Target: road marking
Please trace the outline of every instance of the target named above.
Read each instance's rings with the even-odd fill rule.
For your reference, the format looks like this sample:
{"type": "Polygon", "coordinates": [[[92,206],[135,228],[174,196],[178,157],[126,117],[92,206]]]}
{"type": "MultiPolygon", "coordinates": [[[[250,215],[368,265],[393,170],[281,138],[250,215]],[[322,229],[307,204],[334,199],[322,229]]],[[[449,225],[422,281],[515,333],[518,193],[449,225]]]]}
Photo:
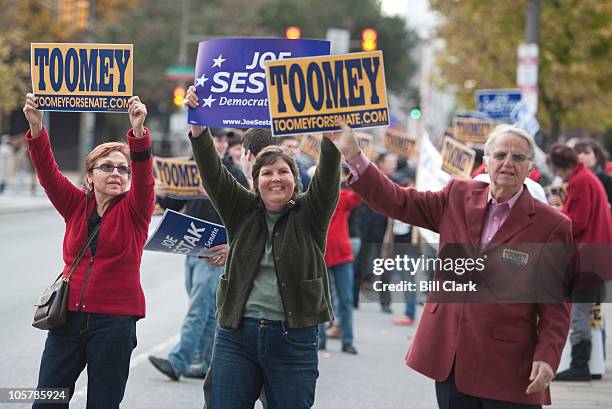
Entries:
{"type": "MultiPolygon", "coordinates": [[[[143,362],[147,361],[149,355],[154,355],[168,349],[173,346],[178,342],[180,338],[180,334],[176,334],[176,335],[159,344],[148,350],[136,356],[131,358],[129,368],[131,370],[143,362]]],[[[87,384],[76,391],[74,393],[72,398],[70,402],[72,404],[76,401],[87,396],[87,384]]]]}

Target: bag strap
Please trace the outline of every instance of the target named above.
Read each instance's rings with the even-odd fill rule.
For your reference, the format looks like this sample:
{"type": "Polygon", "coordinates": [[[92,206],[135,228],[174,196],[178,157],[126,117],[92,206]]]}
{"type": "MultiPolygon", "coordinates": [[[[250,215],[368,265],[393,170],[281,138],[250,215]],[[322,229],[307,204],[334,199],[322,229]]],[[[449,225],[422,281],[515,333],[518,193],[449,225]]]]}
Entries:
{"type": "MultiPolygon", "coordinates": [[[[68,273],[64,279],[67,283],[71,277],[71,276],[84,255],[87,249],[100,229],[101,221],[95,226],[94,231],[92,231],[77,257],[71,266],[68,273]]],[[[63,273],[62,271],[55,281],[62,277],[63,273]]]]}

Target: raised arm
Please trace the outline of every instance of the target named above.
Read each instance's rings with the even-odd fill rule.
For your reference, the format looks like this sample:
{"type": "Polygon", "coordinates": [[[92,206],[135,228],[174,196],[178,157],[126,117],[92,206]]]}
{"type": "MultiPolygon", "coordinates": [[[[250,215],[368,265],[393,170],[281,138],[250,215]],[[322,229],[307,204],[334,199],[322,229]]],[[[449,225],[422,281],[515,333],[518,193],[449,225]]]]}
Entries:
{"type": "Polygon", "coordinates": [[[341,155],[332,142],[325,136],[321,142],[321,152],[319,162],[308,189],[305,195],[304,203],[310,210],[313,222],[312,226],[321,231],[327,228],[336,207],[338,201],[340,186],[340,165],[341,155]]]}
{"type": "Polygon", "coordinates": [[[38,110],[38,105],[34,94],[28,93],[23,111],[26,118],[29,124],[30,128],[25,135],[25,139],[28,145],[29,154],[32,161],[38,178],[41,185],[44,189],[51,202],[64,219],[68,219],[78,205],[83,199],[85,194],[84,190],[80,189],[73,185],[71,181],[60,172],[52,151],[48,134],[46,130],[42,125],[43,112],[38,110]]]}
{"type": "Polygon", "coordinates": [[[130,152],[130,166],[132,170],[132,175],[131,186],[127,196],[130,209],[136,220],[140,221],[145,228],[148,226],[155,206],[154,180],[153,173],[153,162],[151,150],[151,138],[149,130],[144,127],[144,121],[147,115],[147,111],[146,107],[140,100],[138,96],[132,96],[128,102],[129,106],[128,113],[132,127],[126,134],[130,152]]]}
{"type": "Polygon", "coordinates": [[[331,138],[334,143],[346,158],[350,165],[355,165],[356,169],[352,169],[349,185],[371,208],[392,218],[413,225],[426,228],[438,232],[439,224],[446,207],[447,192],[452,187],[452,182],[440,192],[420,192],[413,188],[403,188],[393,182],[374,166],[368,160],[361,152],[351,129],[347,125],[342,125],[342,132],[334,133],[331,138]],[[353,172],[357,173],[357,178],[353,172]]]}
{"type": "MultiPolygon", "coordinates": [[[[192,144],[194,158],[197,164],[202,183],[213,204],[221,218],[230,235],[244,211],[254,205],[255,196],[239,184],[223,164],[214,146],[211,133],[207,127],[196,126],[192,125],[189,137],[192,144]]],[[[195,109],[199,105],[197,96],[195,92],[195,87],[190,86],[186,96],[186,105],[195,109]]]]}

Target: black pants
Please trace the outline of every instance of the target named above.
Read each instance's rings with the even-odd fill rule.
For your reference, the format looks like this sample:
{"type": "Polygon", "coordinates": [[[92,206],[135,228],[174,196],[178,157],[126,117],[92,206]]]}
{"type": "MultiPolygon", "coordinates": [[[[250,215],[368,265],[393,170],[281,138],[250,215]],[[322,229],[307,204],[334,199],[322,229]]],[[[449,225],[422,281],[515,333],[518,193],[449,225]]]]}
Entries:
{"type": "Polygon", "coordinates": [[[542,405],[537,405],[514,403],[476,397],[470,396],[458,391],[456,386],[454,368],[453,368],[449,377],[446,381],[435,383],[436,394],[438,405],[440,409],[541,409],[542,405]]]}
{"type": "MultiPolygon", "coordinates": [[[[49,331],[41,361],[37,388],[69,388],[69,397],[73,396],[76,380],[87,365],[88,382],[87,389],[87,409],[118,409],[123,398],[129,371],[130,358],[133,350],[136,346],[136,318],[77,312],[69,312],[67,323],[60,327],[49,331]]],[[[36,409],[68,409],[68,403],[45,403],[35,402],[32,407],[36,409]]]]}

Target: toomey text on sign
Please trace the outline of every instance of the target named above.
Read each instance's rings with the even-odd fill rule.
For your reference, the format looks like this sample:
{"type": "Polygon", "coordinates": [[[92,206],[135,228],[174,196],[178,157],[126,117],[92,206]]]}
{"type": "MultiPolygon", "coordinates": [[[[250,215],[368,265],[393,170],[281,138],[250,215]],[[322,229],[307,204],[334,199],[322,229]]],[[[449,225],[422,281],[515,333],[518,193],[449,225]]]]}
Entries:
{"type": "Polygon", "coordinates": [[[475,150],[464,144],[450,137],[445,137],[442,143],[441,155],[443,160],[442,169],[452,175],[469,179],[474,165],[476,153],[475,150]]]}
{"type": "Polygon", "coordinates": [[[133,94],[133,46],[129,44],[54,43],[31,43],[31,68],[32,88],[40,110],[61,111],[127,112],[129,99],[133,94]]]}
{"type": "Polygon", "coordinates": [[[381,50],[372,52],[319,57],[297,58],[266,62],[266,77],[270,115],[273,135],[277,136],[337,130],[336,120],[342,120],[353,128],[368,128],[389,125],[389,120],[383,62],[381,50]]]}
{"type": "Polygon", "coordinates": [[[195,199],[207,197],[204,188],[202,187],[197,166],[194,160],[187,160],[183,158],[168,158],[154,157],[154,165],[155,178],[158,184],[164,188],[168,197],[176,199],[195,199]]]}

